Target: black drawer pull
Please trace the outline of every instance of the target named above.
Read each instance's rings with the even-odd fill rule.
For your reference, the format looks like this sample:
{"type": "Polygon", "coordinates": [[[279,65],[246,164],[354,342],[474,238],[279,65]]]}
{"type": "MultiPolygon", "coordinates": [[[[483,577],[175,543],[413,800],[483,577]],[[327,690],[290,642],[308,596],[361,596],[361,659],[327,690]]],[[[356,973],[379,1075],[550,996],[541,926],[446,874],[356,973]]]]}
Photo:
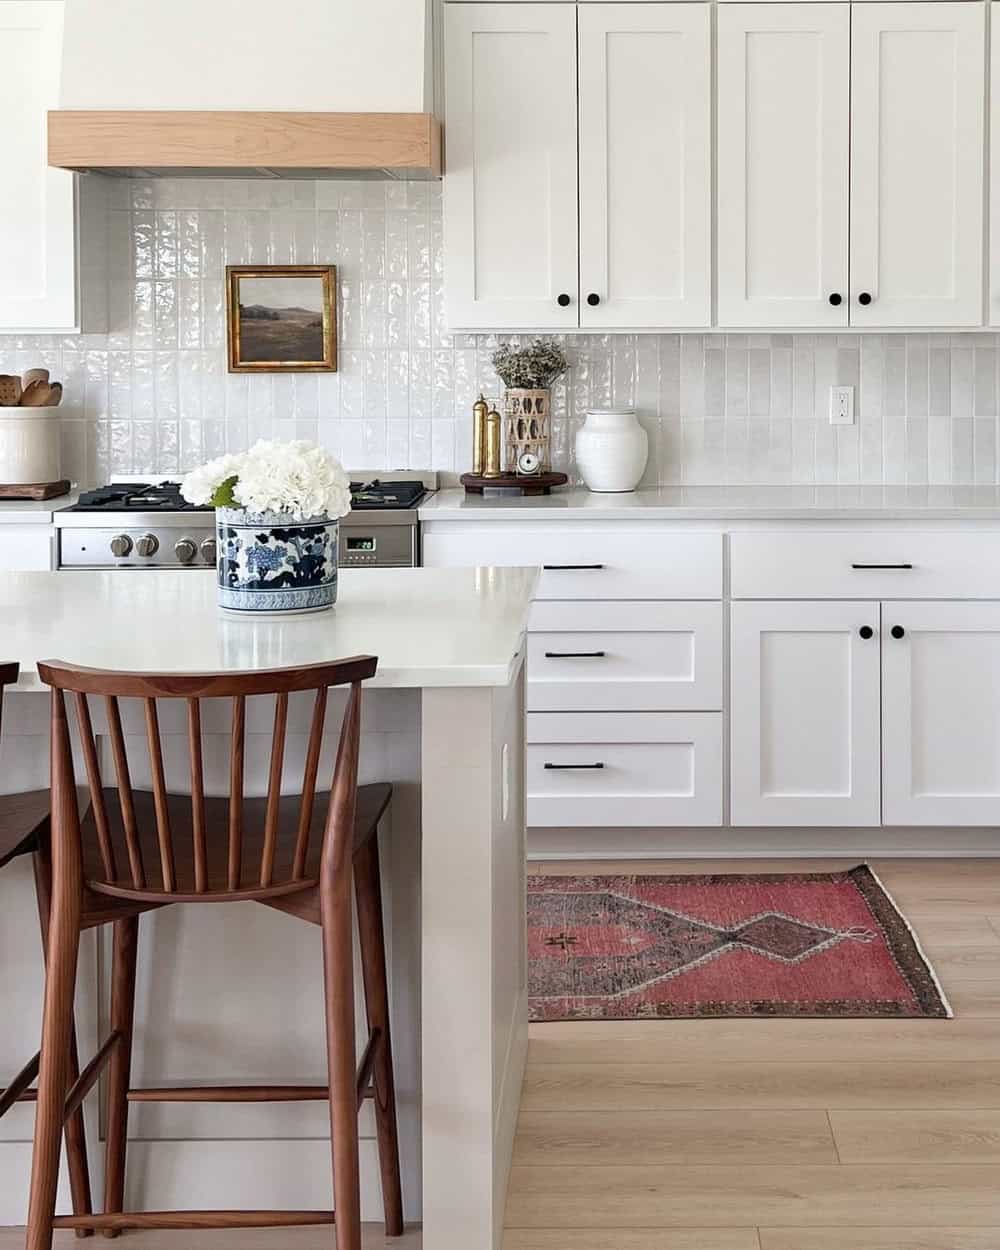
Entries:
{"type": "Polygon", "coordinates": [[[902,562],[904,563],[852,563],[852,569],[865,571],[872,570],[913,570],[913,563],[902,562]]]}
{"type": "Polygon", "coordinates": [[[575,764],[576,763],[555,763],[547,762],[543,765],[545,770],[599,770],[604,768],[604,763],[602,762],[575,764]]]}
{"type": "Polygon", "coordinates": [[[566,652],[556,652],[546,651],[544,654],[545,658],[605,658],[606,652],[602,650],[596,651],[566,652]]]}
{"type": "Polygon", "coordinates": [[[554,571],[600,570],[604,569],[604,564],[543,564],[543,570],[554,571]]]}

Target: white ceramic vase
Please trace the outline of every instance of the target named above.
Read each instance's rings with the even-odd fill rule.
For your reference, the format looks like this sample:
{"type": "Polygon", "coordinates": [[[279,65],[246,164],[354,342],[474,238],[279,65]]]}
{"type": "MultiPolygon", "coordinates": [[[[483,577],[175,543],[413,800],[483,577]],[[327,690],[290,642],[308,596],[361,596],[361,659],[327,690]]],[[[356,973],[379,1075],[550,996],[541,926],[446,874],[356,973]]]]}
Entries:
{"type": "Polygon", "coordinates": [[[584,425],[576,436],[575,449],[576,464],[590,491],[600,493],[633,492],[642,477],[648,458],[648,435],[637,419],[634,409],[589,410],[584,425]]]}

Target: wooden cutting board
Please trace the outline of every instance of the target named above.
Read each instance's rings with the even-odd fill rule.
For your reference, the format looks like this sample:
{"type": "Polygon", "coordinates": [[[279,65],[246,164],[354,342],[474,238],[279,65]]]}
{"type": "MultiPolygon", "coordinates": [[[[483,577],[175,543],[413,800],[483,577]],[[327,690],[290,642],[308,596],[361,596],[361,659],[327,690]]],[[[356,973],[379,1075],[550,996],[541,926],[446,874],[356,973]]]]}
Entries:
{"type": "Polygon", "coordinates": [[[58,481],[33,484],[0,484],[0,500],[22,499],[27,500],[42,501],[65,495],[70,492],[71,484],[69,480],[64,479],[58,481]]]}

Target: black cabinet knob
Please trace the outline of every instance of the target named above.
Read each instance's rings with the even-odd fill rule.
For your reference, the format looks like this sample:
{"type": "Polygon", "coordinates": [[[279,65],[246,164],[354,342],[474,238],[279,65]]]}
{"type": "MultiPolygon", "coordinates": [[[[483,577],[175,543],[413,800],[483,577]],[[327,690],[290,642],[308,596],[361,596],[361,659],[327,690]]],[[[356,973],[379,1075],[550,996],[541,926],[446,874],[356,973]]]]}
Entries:
{"type": "Polygon", "coordinates": [[[896,625],[891,628],[891,636],[895,639],[902,639],[905,635],[905,628],[899,625],[896,625]]]}
{"type": "Polygon", "coordinates": [[[563,293],[557,297],[557,304],[561,307],[567,307],[571,302],[571,298],[569,294],[563,293]]]}
{"type": "Polygon", "coordinates": [[[594,292],[587,295],[587,304],[592,307],[596,306],[600,304],[600,296],[594,292]]]}
{"type": "Polygon", "coordinates": [[[842,298],[841,294],[834,292],[829,295],[829,303],[833,306],[839,306],[842,302],[842,298]]]}
{"type": "Polygon", "coordinates": [[[866,292],[859,293],[858,300],[859,304],[866,306],[872,304],[872,297],[870,293],[866,292]]]}
{"type": "Polygon", "coordinates": [[[862,639],[867,640],[871,639],[874,635],[874,630],[870,625],[865,625],[859,628],[859,635],[862,639]]]}

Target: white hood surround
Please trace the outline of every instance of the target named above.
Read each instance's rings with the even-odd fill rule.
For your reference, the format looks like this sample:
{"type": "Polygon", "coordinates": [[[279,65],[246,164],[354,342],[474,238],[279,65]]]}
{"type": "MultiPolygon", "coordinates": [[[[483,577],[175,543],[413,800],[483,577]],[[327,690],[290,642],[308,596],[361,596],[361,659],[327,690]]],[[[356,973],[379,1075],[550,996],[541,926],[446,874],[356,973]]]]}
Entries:
{"type": "Polygon", "coordinates": [[[68,168],[124,172],[252,175],[309,177],[374,175],[429,178],[440,173],[440,128],[433,114],[433,75],[430,6],[419,0],[286,0],[280,7],[264,0],[170,0],[66,0],[59,110],[50,114],[50,164],[68,168]]]}

